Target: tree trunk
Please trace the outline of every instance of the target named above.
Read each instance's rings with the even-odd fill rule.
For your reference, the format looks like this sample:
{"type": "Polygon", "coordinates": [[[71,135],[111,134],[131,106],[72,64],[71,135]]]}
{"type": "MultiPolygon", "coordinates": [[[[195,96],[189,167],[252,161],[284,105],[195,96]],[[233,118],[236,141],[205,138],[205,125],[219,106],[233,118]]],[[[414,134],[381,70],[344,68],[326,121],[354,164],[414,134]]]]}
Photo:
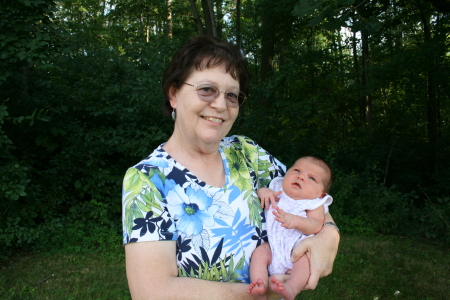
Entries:
{"type": "Polygon", "coordinates": [[[173,0],[167,0],[167,5],[168,13],[166,23],[166,33],[167,37],[172,38],[172,24],[173,26],[172,19],[172,4],[173,0]]]}
{"type": "Polygon", "coordinates": [[[216,32],[218,40],[219,39],[222,39],[223,21],[222,23],[223,17],[222,6],[222,2],[221,0],[217,0],[215,1],[216,5],[216,11],[217,18],[216,27],[215,25],[217,32],[216,32]]]}
{"type": "MultiPolygon", "coordinates": [[[[311,59],[308,63],[308,68],[310,83],[310,89],[309,93],[314,95],[316,86],[315,81],[316,77],[315,76],[315,64],[311,59]]],[[[315,37],[314,30],[311,26],[308,30],[308,33],[306,37],[306,42],[308,54],[311,55],[313,51],[314,47],[314,43],[315,37]]]]}
{"type": "MultiPolygon", "coordinates": [[[[439,113],[439,105],[436,90],[436,54],[434,53],[434,49],[430,49],[429,53],[429,57],[431,57],[431,61],[429,63],[429,68],[426,73],[427,95],[427,127],[430,149],[429,162],[429,166],[434,169],[437,165],[438,149],[438,135],[439,113]]],[[[430,18],[426,15],[425,8],[421,5],[420,1],[417,1],[417,5],[419,9],[421,21],[423,26],[424,34],[424,44],[427,45],[431,41],[432,37],[430,25],[430,18]]],[[[433,171],[432,169],[428,171],[433,171]]]]}
{"type": "Polygon", "coordinates": [[[352,32],[352,44],[353,60],[355,72],[356,83],[359,88],[358,89],[358,97],[359,113],[360,121],[363,125],[364,124],[365,116],[364,101],[362,100],[361,85],[359,62],[357,50],[357,45],[356,32],[352,32]]]}
{"type": "Polygon", "coordinates": [[[364,90],[363,96],[361,100],[364,102],[362,104],[364,108],[364,120],[367,125],[372,126],[372,98],[368,90],[369,80],[368,70],[369,62],[369,45],[368,47],[369,39],[369,35],[365,29],[361,31],[362,53],[362,68],[363,66],[362,75],[362,86],[364,90]]]}
{"type": "MultiPolygon", "coordinates": [[[[264,10],[262,17],[262,30],[261,55],[261,82],[264,84],[269,82],[270,74],[273,70],[274,48],[274,35],[271,29],[271,20],[270,11],[264,10]]],[[[262,96],[260,99],[261,107],[268,109],[268,98],[262,96]]]]}
{"type": "Polygon", "coordinates": [[[236,22],[235,20],[236,28],[236,43],[238,47],[241,47],[241,21],[240,23],[241,15],[241,2],[242,1],[238,0],[236,2],[236,22]]]}
{"type": "Polygon", "coordinates": [[[197,26],[198,34],[204,35],[204,30],[201,18],[200,17],[197,7],[195,2],[197,2],[194,0],[190,0],[191,7],[195,21],[197,26]]]}
{"type": "Polygon", "coordinates": [[[217,32],[215,26],[213,9],[210,5],[210,0],[201,0],[203,13],[206,29],[206,34],[215,37],[217,37],[217,32]]]}
{"type": "MultiPolygon", "coordinates": [[[[361,33],[362,55],[362,84],[361,89],[362,87],[363,92],[360,98],[360,107],[362,115],[362,120],[363,124],[367,125],[372,126],[372,97],[369,90],[369,76],[368,72],[369,62],[369,37],[370,35],[367,28],[368,24],[362,26],[363,27],[360,32],[361,33]]],[[[354,3],[358,5],[356,6],[356,10],[359,20],[364,22],[371,17],[371,13],[366,8],[371,4],[364,1],[360,1],[360,3],[354,3]]]]}

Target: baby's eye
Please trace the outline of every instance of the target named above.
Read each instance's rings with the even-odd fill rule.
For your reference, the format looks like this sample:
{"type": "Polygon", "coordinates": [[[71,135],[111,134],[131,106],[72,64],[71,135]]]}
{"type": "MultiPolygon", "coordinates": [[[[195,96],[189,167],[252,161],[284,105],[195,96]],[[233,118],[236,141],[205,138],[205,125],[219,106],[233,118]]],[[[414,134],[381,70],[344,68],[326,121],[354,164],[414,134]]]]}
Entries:
{"type": "Polygon", "coordinates": [[[294,172],[300,173],[300,170],[298,169],[294,169],[294,172]]]}
{"type": "Polygon", "coordinates": [[[315,181],[317,180],[313,177],[309,177],[309,179],[313,180],[311,181],[315,181]]]}

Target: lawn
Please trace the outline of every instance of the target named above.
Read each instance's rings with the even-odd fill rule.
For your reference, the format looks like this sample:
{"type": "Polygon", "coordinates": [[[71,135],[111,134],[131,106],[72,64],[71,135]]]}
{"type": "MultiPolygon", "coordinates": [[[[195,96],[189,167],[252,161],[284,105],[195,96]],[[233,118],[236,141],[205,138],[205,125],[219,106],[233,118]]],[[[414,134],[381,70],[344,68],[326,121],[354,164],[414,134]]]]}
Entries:
{"type": "MultiPolygon", "coordinates": [[[[316,290],[302,292],[296,299],[429,299],[450,299],[450,249],[440,244],[425,240],[418,240],[396,237],[343,236],[333,272],[330,276],[321,280],[316,290]]],[[[0,299],[130,299],[126,281],[123,248],[118,246],[109,250],[69,253],[63,251],[48,253],[20,253],[10,258],[0,269],[0,299]]]]}

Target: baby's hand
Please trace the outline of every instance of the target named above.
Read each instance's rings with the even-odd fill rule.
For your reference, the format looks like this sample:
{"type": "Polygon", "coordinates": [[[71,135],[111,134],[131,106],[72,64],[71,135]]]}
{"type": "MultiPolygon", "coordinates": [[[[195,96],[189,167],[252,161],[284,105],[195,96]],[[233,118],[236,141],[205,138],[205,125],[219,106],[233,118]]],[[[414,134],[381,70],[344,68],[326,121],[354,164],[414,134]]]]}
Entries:
{"type": "Polygon", "coordinates": [[[264,208],[268,209],[271,203],[274,208],[277,208],[278,194],[279,196],[282,192],[281,191],[277,192],[275,192],[272,190],[268,188],[262,188],[258,190],[258,195],[260,199],[261,203],[261,207],[264,208]]]}
{"type": "Polygon", "coordinates": [[[286,212],[280,208],[277,208],[277,210],[273,210],[273,214],[275,215],[275,220],[281,223],[281,226],[287,228],[287,229],[291,229],[295,228],[295,215],[291,214],[286,212]]]}

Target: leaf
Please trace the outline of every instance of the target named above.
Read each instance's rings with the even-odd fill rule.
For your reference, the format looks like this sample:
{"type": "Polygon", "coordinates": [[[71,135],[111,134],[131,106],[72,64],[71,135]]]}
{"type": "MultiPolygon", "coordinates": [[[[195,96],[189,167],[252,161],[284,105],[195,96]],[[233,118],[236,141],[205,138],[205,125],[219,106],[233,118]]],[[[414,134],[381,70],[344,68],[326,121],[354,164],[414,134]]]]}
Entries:
{"type": "Polygon", "coordinates": [[[308,17],[314,14],[315,10],[319,8],[320,6],[324,1],[325,0],[300,0],[300,4],[294,7],[292,14],[301,18],[306,17],[308,17]]]}
{"type": "Polygon", "coordinates": [[[224,239],[222,238],[214,253],[214,254],[211,260],[211,264],[214,264],[216,262],[220,255],[222,251],[223,243],[224,239]]]}
{"type": "Polygon", "coordinates": [[[203,269],[201,265],[200,265],[198,269],[198,278],[202,279],[203,275],[203,269]]]}
{"type": "Polygon", "coordinates": [[[222,259],[220,259],[220,266],[221,276],[222,280],[226,281],[227,279],[227,271],[225,267],[225,265],[222,259]]]}
{"type": "Polygon", "coordinates": [[[201,233],[192,237],[192,244],[197,254],[201,255],[202,257],[202,253],[200,249],[201,248],[206,249],[204,250],[208,251],[210,247],[210,237],[207,230],[203,229],[201,233]]]}

